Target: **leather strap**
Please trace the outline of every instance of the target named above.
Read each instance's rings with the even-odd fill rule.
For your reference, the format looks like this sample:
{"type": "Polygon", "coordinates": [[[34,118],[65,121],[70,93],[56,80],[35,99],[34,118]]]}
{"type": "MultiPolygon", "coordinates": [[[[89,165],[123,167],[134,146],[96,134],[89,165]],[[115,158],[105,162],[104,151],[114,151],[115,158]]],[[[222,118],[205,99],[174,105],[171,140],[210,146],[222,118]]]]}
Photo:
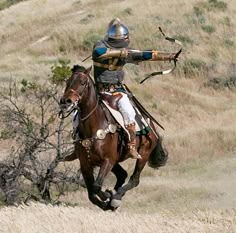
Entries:
{"type": "Polygon", "coordinates": [[[109,70],[122,70],[123,66],[117,66],[113,64],[104,64],[97,62],[93,62],[94,66],[105,68],[109,70]]]}

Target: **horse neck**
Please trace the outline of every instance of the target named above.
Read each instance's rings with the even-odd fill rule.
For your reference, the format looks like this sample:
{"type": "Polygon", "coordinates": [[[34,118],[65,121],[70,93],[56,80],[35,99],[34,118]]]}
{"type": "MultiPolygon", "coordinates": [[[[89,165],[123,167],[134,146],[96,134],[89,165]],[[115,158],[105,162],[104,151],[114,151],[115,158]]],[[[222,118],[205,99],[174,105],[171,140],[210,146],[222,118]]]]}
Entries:
{"type": "Polygon", "coordinates": [[[81,114],[81,118],[83,118],[87,116],[95,107],[97,103],[98,100],[97,97],[96,93],[95,88],[94,86],[90,84],[90,87],[88,87],[88,91],[87,96],[81,103],[80,106],[81,114]]]}
{"type": "Polygon", "coordinates": [[[90,85],[90,86],[86,100],[83,101],[80,105],[80,118],[83,119],[79,121],[79,130],[83,137],[89,137],[93,136],[100,127],[102,127],[102,120],[104,117],[103,111],[101,107],[98,103],[98,99],[96,91],[94,86],[90,85]],[[84,121],[83,118],[86,118],[84,121]],[[85,117],[89,116],[88,118],[85,117]]]}

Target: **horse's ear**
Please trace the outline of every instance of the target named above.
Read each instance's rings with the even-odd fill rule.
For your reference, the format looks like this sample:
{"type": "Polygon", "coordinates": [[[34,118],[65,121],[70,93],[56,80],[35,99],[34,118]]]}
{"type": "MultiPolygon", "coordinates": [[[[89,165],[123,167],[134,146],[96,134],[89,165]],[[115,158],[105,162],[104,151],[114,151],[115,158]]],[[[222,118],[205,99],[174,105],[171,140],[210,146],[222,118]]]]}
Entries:
{"type": "Polygon", "coordinates": [[[90,66],[90,67],[86,69],[85,73],[88,74],[91,72],[92,68],[92,66],[90,66]]]}

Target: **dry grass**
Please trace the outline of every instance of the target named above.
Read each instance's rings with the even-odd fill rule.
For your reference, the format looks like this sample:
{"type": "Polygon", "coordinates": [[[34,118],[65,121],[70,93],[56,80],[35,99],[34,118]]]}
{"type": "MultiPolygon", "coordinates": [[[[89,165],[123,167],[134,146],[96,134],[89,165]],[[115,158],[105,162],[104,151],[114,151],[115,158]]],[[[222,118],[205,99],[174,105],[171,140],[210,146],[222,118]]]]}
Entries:
{"type": "Polygon", "coordinates": [[[72,233],[77,232],[102,232],[106,233],[117,232],[124,232],[131,233],[135,232],[139,233],[148,232],[161,232],[165,233],[172,232],[226,232],[235,232],[235,225],[236,221],[235,216],[235,211],[211,211],[211,210],[204,212],[196,210],[196,211],[190,214],[183,214],[181,217],[181,221],[173,215],[169,213],[155,214],[139,214],[135,213],[131,214],[124,212],[109,213],[89,208],[47,206],[33,203],[29,206],[20,205],[19,207],[5,208],[0,212],[0,217],[4,217],[1,223],[0,229],[3,232],[13,233],[20,232],[28,233],[37,232],[43,233],[64,232],[72,233]]]}
{"type": "MultiPolygon", "coordinates": [[[[144,3],[142,0],[128,1],[89,0],[85,1],[41,0],[32,0],[22,2],[0,12],[0,81],[3,86],[12,78],[20,81],[23,78],[38,80],[47,79],[52,64],[59,58],[69,58],[72,64],[78,63],[91,53],[92,44],[91,39],[103,36],[108,22],[117,15],[130,27],[131,47],[142,49],[155,48],[162,50],[174,50],[176,46],[168,44],[158,32],[158,25],[169,35],[182,39],[185,48],[174,74],[152,79],[141,86],[136,82],[152,71],[162,68],[158,62],[140,64],[140,66],[128,65],[125,70],[128,84],[138,98],[167,130],[159,132],[164,136],[164,142],[170,153],[169,163],[158,172],[146,167],[143,171],[139,187],[127,194],[119,211],[115,213],[103,213],[88,201],[85,189],[66,194],[60,201],[78,205],[74,208],[66,206],[48,206],[33,203],[28,206],[7,207],[0,210],[0,232],[122,232],[236,232],[235,205],[236,169],[235,151],[236,145],[236,91],[227,89],[215,90],[204,85],[212,77],[226,78],[235,74],[236,48],[236,6],[234,1],[224,0],[227,5],[226,12],[215,8],[206,10],[207,1],[190,0],[172,1],[149,0],[144,3]],[[211,32],[202,29],[202,25],[215,27],[215,32],[211,32]],[[191,60],[191,66],[186,65],[191,60]]],[[[0,159],[9,152],[9,141],[0,141],[1,148],[0,159]]],[[[126,161],[123,165],[130,173],[133,168],[133,161],[126,161]]],[[[115,177],[110,177],[105,184],[109,187],[115,177]]],[[[83,64],[87,66],[92,65],[89,59],[83,64]]]]}
{"type": "Polygon", "coordinates": [[[31,203],[27,206],[21,205],[14,207],[5,207],[0,210],[0,220],[1,218],[0,232],[8,233],[15,232],[34,233],[39,232],[52,233],[56,232],[60,233],[65,232],[110,232],[180,232],[235,232],[236,228],[236,214],[235,210],[236,202],[235,192],[236,182],[235,166],[236,162],[235,155],[215,161],[211,160],[211,164],[201,160],[197,163],[183,163],[179,166],[175,167],[169,165],[158,172],[155,172],[146,167],[144,171],[141,183],[137,189],[132,191],[124,197],[122,207],[116,212],[103,212],[88,201],[86,191],[82,190],[66,194],[63,200],[75,205],[74,207],[66,205],[53,206],[36,203],[31,203]]]}

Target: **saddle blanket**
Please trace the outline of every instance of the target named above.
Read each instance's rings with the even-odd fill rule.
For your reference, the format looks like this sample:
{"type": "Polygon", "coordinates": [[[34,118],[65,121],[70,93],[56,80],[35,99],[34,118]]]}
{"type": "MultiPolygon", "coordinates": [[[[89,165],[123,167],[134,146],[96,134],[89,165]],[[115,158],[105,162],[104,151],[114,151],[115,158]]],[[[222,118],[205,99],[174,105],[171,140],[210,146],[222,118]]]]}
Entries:
{"type": "MultiPolygon", "coordinates": [[[[135,120],[136,125],[135,123],[136,131],[136,135],[144,135],[148,134],[151,129],[148,123],[147,122],[141,114],[139,110],[134,106],[133,106],[136,113],[135,120]]],[[[125,126],[122,114],[118,111],[112,108],[108,105],[106,101],[102,100],[102,101],[107,108],[118,123],[126,132],[129,136],[129,133],[125,126]]]]}

